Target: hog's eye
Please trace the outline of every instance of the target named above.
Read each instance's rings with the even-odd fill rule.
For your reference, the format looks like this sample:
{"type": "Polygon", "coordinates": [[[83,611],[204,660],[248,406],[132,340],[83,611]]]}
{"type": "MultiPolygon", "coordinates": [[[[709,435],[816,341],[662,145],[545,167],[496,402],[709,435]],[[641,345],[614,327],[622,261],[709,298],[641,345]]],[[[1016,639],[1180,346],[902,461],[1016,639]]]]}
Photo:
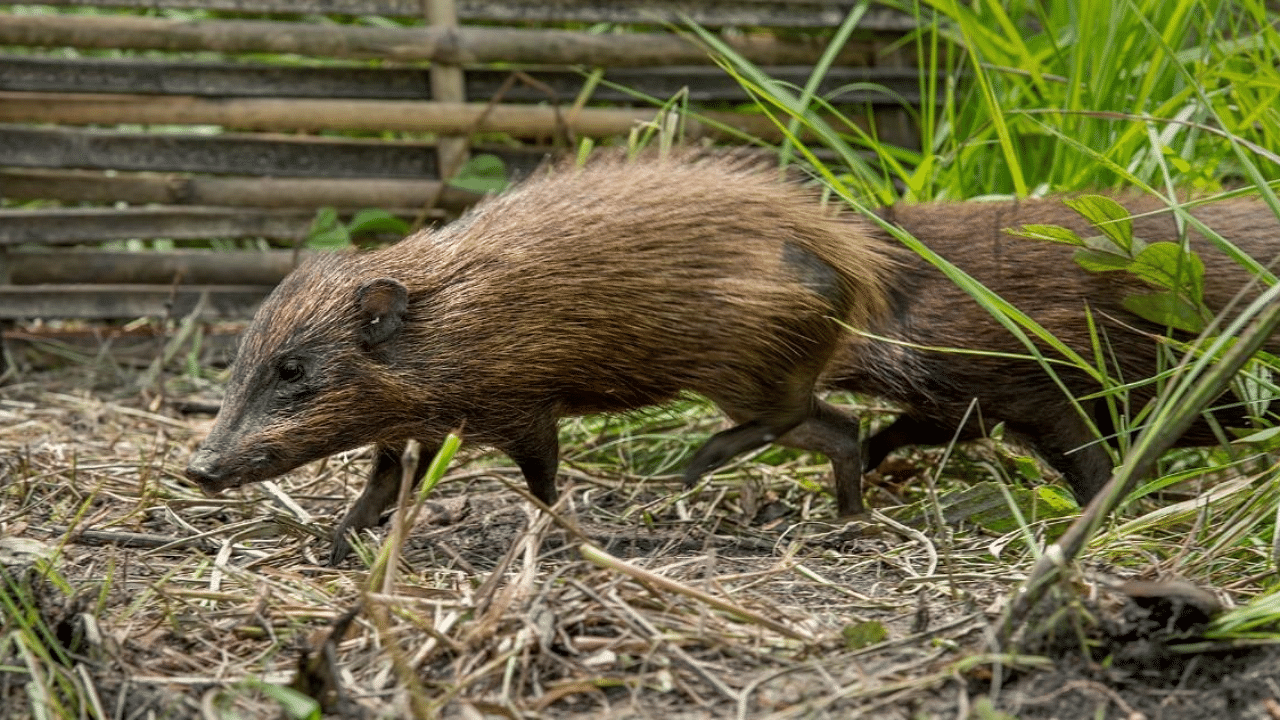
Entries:
{"type": "Polygon", "coordinates": [[[286,359],[279,364],[277,369],[280,380],[286,383],[292,384],[301,381],[305,375],[305,370],[301,362],[293,359],[286,359]]]}

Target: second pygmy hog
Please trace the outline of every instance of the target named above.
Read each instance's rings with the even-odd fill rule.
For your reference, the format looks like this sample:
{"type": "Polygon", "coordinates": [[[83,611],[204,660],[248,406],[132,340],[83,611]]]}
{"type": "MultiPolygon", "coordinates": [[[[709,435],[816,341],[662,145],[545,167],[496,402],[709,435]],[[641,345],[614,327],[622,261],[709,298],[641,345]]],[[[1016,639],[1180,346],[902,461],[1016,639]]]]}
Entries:
{"type": "MultiPolygon", "coordinates": [[[[1035,360],[928,351],[924,346],[1027,355],[1026,347],[965,292],[925,260],[914,256],[888,273],[889,312],[872,323],[871,332],[899,343],[851,336],[827,369],[827,385],[894,401],[905,413],[868,441],[864,459],[872,469],[892,450],[910,444],[937,445],[951,441],[976,398],[971,418],[959,434],[961,441],[983,436],[998,423],[1064,475],[1079,503],[1090,500],[1109,478],[1112,468],[1108,453],[1064,392],[1035,360]]],[[[1012,236],[1005,231],[1033,223],[1066,226],[1084,238],[1101,233],[1058,198],[1019,201],[903,205],[884,211],[884,216],[1021,310],[1082,356],[1095,358],[1088,322],[1089,312],[1097,326],[1109,375],[1130,383],[1155,376],[1164,328],[1142,319],[1122,305],[1126,296],[1153,291],[1129,272],[1090,273],[1074,263],[1070,246],[1012,236]]],[[[1280,219],[1260,200],[1234,199],[1202,205],[1191,214],[1261,263],[1270,263],[1280,252],[1280,219]]],[[[1190,245],[1206,264],[1204,301],[1215,312],[1227,307],[1253,277],[1196,231],[1190,230],[1190,245]]],[[[1174,214],[1153,198],[1119,199],[1133,215],[1133,235],[1148,242],[1181,240],[1182,236],[1174,214]]],[[[1058,374],[1072,395],[1080,399],[1101,389],[1087,374],[1058,367],[1058,374]]],[[[1104,400],[1082,400],[1083,408],[1104,435],[1116,431],[1104,400]]],[[[1206,445],[1218,442],[1208,423],[1201,421],[1178,441],[1183,445],[1206,445]]],[[[1155,394],[1151,383],[1130,391],[1128,408],[1132,417],[1155,394]]],[[[1225,426],[1244,418],[1239,409],[1217,414],[1225,426]]],[[[881,231],[864,229],[859,235],[887,238],[881,231]]]]}

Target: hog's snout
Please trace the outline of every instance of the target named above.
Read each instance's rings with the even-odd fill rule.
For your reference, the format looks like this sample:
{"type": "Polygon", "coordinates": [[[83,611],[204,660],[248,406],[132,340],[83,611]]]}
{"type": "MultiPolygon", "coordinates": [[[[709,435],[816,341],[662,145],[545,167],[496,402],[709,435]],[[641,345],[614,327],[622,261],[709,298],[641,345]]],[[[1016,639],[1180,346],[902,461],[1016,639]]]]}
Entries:
{"type": "Polygon", "coordinates": [[[199,449],[184,471],[186,477],[197,484],[205,493],[217,493],[235,484],[226,469],[222,466],[216,453],[206,449],[199,449]]]}

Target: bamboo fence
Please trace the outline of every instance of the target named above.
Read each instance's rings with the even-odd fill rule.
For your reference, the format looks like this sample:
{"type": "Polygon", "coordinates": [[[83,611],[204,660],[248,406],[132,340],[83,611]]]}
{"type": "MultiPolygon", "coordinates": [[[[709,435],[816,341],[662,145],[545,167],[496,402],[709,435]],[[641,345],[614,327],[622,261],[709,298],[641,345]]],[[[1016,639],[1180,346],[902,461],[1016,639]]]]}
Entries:
{"type": "MultiPolygon", "coordinates": [[[[453,217],[479,197],[449,184],[469,155],[493,154],[517,177],[582,138],[620,138],[655,118],[655,103],[681,93],[697,115],[686,123],[685,136],[693,140],[781,139],[773,123],[759,114],[735,111],[749,98],[687,34],[674,29],[689,20],[718,29],[725,41],[778,78],[800,84],[825,48],[825,38],[855,3],[800,0],[740,0],[735,2],[459,0],[55,0],[0,12],[0,274],[0,321],[40,318],[245,317],[293,264],[318,208],[332,207],[345,216],[361,208],[380,208],[414,221],[453,217]],[[129,252],[140,242],[208,248],[212,239],[252,249],[129,252]]],[[[916,71],[888,48],[912,26],[899,14],[874,9],[841,53],[820,92],[859,83],[843,101],[872,107],[879,135],[909,144],[913,134],[899,103],[917,91],[916,71]],[[867,92],[866,83],[879,83],[886,93],[867,92]]]]}

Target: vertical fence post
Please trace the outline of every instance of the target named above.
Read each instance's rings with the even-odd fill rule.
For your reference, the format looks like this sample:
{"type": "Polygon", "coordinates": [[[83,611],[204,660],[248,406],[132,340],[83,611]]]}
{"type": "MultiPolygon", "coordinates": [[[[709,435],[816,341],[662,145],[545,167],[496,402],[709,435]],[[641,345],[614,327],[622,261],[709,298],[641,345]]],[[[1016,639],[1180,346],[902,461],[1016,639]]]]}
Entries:
{"type": "MultiPolygon", "coordinates": [[[[0,385],[4,385],[9,380],[10,370],[14,367],[10,360],[9,351],[4,333],[15,326],[15,321],[11,319],[0,318],[0,385]]],[[[9,257],[9,249],[5,246],[0,246],[0,287],[6,286],[12,283],[11,264],[9,257]]]]}
{"type": "MultiPolygon", "coordinates": [[[[430,69],[431,92],[434,100],[440,102],[466,102],[464,71],[460,66],[432,62],[430,69]]],[[[439,136],[437,140],[437,156],[440,180],[445,183],[456,173],[467,160],[469,145],[467,136],[453,137],[439,136]]],[[[456,28],[458,23],[454,0],[425,0],[427,22],[434,27],[456,28]]]]}

